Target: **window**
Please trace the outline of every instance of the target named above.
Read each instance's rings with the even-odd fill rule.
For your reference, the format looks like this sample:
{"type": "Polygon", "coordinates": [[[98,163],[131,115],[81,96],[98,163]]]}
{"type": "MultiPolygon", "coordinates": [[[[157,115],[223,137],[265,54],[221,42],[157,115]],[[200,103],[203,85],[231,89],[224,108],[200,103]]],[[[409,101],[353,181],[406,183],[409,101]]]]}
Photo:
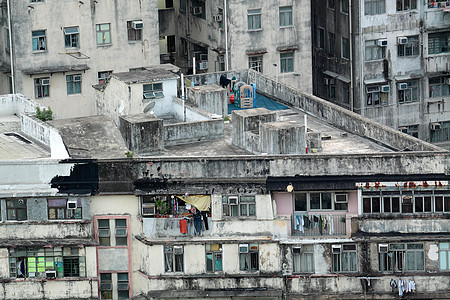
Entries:
{"type": "Polygon", "coordinates": [[[292,26],[292,6],[285,6],[279,8],[279,26],[281,27],[292,26]]]}
{"type": "Polygon", "coordinates": [[[435,97],[442,97],[450,95],[449,90],[450,77],[431,77],[433,78],[429,78],[429,96],[430,98],[435,97]]]}
{"type": "Polygon", "coordinates": [[[76,94],[80,94],[81,92],[81,74],[74,74],[72,75],[66,75],[67,90],[67,94],[69,95],[76,94]]]}
{"type": "Polygon", "coordinates": [[[144,84],[143,87],[143,98],[145,99],[162,98],[164,97],[163,90],[163,84],[161,83],[154,83],[150,84],[144,84]]]}
{"type": "Polygon", "coordinates": [[[420,54],[419,51],[419,37],[417,36],[411,36],[406,38],[408,43],[404,44],[398,44],[397,48],[398,52],[398,56],[401,57],[416,56],[420,54]]]}
{"type": "Polygon", "coordinates": [[[412,125],[408,126],[403,126],[399,128],[400,131],[407,134],[412,136],[418,138],[418,125],[412,125]]]}
{"type": "Polygon", "coordinates": [[[44,2],[44,0],[30,0],[31,3],[44,2]]]}
{"type": "Polygon", "coordinates": [[[142,40],[142,31],[143,25],[142,21],[136,20],[138,21],[127,21],[127,25],[128,41],[138,41],[142,40]]]}
{"type": "Polygon", "coordinates": [[[332,272],[357,272],[357,253],[355,244],[344,244],[342,245],[332,245],[332,272]]]}
{"type": "Polygon", "coordinates": [[[328,49],[329,54],[334,56],[335,52],[335,34],[331,32],[328,32],[328,43],[329,49],[328,49]]]}
{"type": "Polygon", "coordinates": [[[399,11],[401,11],[415,9],[417,8],[417,0],[397,0],[396,10],[399,11]]]}
{"type": "Polygon", "coordinates": [[[382,105],[387,104],[387,99],[388,93],[381,92],[380,90],[380,86],[378,85],[372,85],[366,87],[367,100],[367,104],[368,106],[375,105],[382,105]]]}
{"type": "Polygon", "coordinates": [[[180,7],[180,11],[185,12],[186,12],[187,4],[187,0],[180,0],[180,5],[179,3],[180,7]]]}
{"type": "Polygon", "coordinates": [[[340,2],[341,12],[345,14],[348,14],[349,10],[349,5],[348,1],[352,1],[350,0],[340,0],[340,2]]]}
{"type": "Polygon", "coordinates": [[[439,254],[440,270],[450,270],[450,243],[446,242],[447,243],[439,243],[439,254]]]}
{"type": "Polygon", "coordinates": [[[37,31],[33,31],[32,34],[32,39],[33,51],[45,51],[47,50],[46,41],[46,31],[44,30],[41,30],[37,31]]]}
{"type": "Polygon", "coordinates": [[[118,299],[129,299],[129,278],[128,273],[117,273],[117,277],[118,283],[117,287],[118,291],[118,299]]]}
{"type": "Polygon", "coordinates": [[[63,29],[64,33],[65,43],[65,47],[68,48],[78,48],[80,47],[79,42],[79,31],[78,27],[67,27],[63,29]]]}
{"type": "Polygon", "coordinates": [[[183,246],[164,246],[164,254],[165,272],[183,272],[184,270],[183,253],[183,246]]]}
{"type": "Polygon", "coordinates": [[[418,81],[416,80],[412,80],[414,81],[409,81],[401,83],[398,83],[398,101],[399,103],[403,103],[417,101],[419,100],[418,89],[418,81]]]}
{"type": "Polygon", "coordinates": [[[325,47],[325,29],[320,27],[318,27],[317,38],[317,47],[321,49],[324,49],[325,47]]]}
{"type": "Polygon", "coordinates": [[[248,30],[256,30],[261,29],[261,9],[256,9],[252,10],[248,10],[248,30]]]}
{"type": "Polygon", "coordinates": [[[263,56],[261,55],[257,55],[259,56],[249,56],[249,68],[259,72],[261,72],[263,71],[262,66],[263,56]]]}
{"type": "Polygon", "coordinates": [[[115,219],[115,234],[116,246],[126,246],[127,244],[127,236],[128,238],[127,229],[127,220],[125,219],[115,219]]]}
{"type": "Polygon", "coordinates": [[[59,219],[81,219],[82,217],[81,199],[76,200],[60,199],[47,199],[48,211],[48,219],[52,220],[59,219]]]}
{"type": "Polygon", "coordinates": [[[364,2],[365,8],[365,15],[374,15],[381,14],[385,13],[385,0],[365,0],[365,4],[364,2]]]}
{"type": "Polygon", "coordinates": [[[97,45],[106,45],[111,44],[111,41],[110,24],[108,23],[104,24],[97,24],[96,27],[97,41],[97,45]]]}
{"type": "Polygon", "coordinates": [[[302,246],[294,247],[292,248],[293,260],[293,272],[296,273],[313,273],[314,271],[314,250],[313,245],[300,245],[302,246]]]}
{"type": "Polygon", "coordinates": [[[342,37],[342,58],[346,59],[350,59],[350,50],[349,39],[342,37]]]}
{"type": "Polygon", "coordinates": [[[335,0],[327,0],[327,4],[328,8],[333,9],[335,9],[335,0]]]}
{"type": "Polygon", "coordinates": [[[40,98],[49,97],[50,78],[48,77],[44,77],[46,78],[35,78],[34,80],[35,92],[35,96],[36,98],[40,98]]]}
{"type": "Polygon", "coordinates": [[[101,273],[100,276],[100,283],[101,299],[113,299],[112,294],[112,274],[110,273],[101,273]]]}
{"type": "Polygon", "coordinates": [[[328,84],[327,87],[327,95],[328,99],[335,99],[336,97],[336,88],[335,84],[328,84]]]}
{"type": "Polygon", "coordinates": [[[286,73],[295,71],[294,70],[294,52],[282,52],[284,53],[280,53],[280,57],[281,73],[286,73]]]}
{"type": "Polygon", "coordinates": [[[98,84],[106,84],[106,83],[113,71],[105,71],[101,72],[98,72],[98,84]]]}
{"type": "Polygon", "coordinates": [[[8,199],[6,200],[7,212],[7,220],[15,220],[20,221],[27,220],[27,200],[25,199],[8,199]]]}
{"type": "Polygon", "coordinates": [[[420,243],[412,244],[396,243],[391,244],[378,244],[379,260],[379,272],[396,272],[419,271],[424,270],[424,245],[420,243]]]}
{"type": "Polygon", "coordinates": [[[378,46],[377,41],[378,40],[368,40],[370,41],[365,41],[365,60],[367,61],[383,59],[385,58],[385,51],[386,47],[382,47],[378,46]]]}
{"type": "Polygon", "coordinates": [[[430,129],[431,137],[431,142],[433,142],[450,141],[450,121],[445,121],[447,122],[440,122],[438,127],[435,127],[430,129]]]}
{"type": "Polygon", "coordinates": [[[342,95],[343,103],[345,103],[349,104],[350,102],[350,84],[347,83],[343,83],[342,86],[342,95]]]}
{"type": "Polygon", "coordinates": [[[98,222],[98,232],[99,242],[100,246],[110,246],[110,238],[111,234],[110,229],[110,224],[109,219],[99,219],[98,222]]]}
{"type": "Polygon", "coordinates": [[[256,207],[255,196],[242,196],[235,195],[231,196],[222,196],[223,210],[223,215],[233,217],[251,217],[256,216],[256,207]]]}
{"type": "Polygon", "coordinates": [[[205,1],[199,0],[192,0],[192,12],[194,16],[202,19],[206,19],[206,9],[205,1]]]}
{"type": "Polygon", "coordinates": [[[445,32],[431,33],[430,33],[428,37],[428,54],[434,54],[445,53],[449,52],[450,31],[445,32]]]}
{"type": "Polygon", "coordinates": [[[67,247],[49,247],[47,248],[13,248],[9,249],[10,276],[14,278],[51,278],[74,277],[86,277],[85,264],[84,249],[67,247]]]}
{"type": "Polygon", "coordinates": [[[218,8],[218,15],[221,16],[221,21],[218,21],[218,24],[220,29],[224,29],[224,15],[223,8],[218,8]]]}
{"type": "Polygon", "coordinates": [[[205,245],[206,255],[206,271],[209,272],[221,272],[222,270],[222,245],[220,244],[207,244],[205,245]]]}
{"type": "Polygon", "coordinates": [[[362,196],[363,198],[363,213],[430,213],[434,212],[439,213],[446,212],[450,212],[450,191],[443,191],[413,191],[405,191],[401,192],[397,191],[369,192],[363,192],[362,196]]]}
{"type": "Polygon", "coordinates": [[[348,210],[348,194],[344,192],[315,192],[305,193],[295,192],[294,195],[294,210],[299,212],[313,210],[329,210],[333,209],[338,210],[348,210]]]}
{"type": "Polygon", "coordinates": [[[257,244],[239,244],[239,262],[240,270],[243,271],[255,271],[259,270],[259,245],[257,244]]]}

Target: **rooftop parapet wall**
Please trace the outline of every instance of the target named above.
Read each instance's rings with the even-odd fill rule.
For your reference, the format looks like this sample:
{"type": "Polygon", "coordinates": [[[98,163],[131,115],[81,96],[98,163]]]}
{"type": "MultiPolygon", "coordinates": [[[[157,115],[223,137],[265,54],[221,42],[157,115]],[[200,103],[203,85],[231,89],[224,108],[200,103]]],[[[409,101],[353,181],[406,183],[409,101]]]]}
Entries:
{"type": "Polygon", "coordinates": [[[256,84],[257,89],[260,93],[268,95],[291,107],[298,108],[336,127],[351,133],[368,138],[384,145],[400,151],[404,150],[421,151],[445,151],[444,149],[421,140],[417,139],[386,126],[363,117],[327,101],[312,95],[304,93],[296,88],[274,81],[270,78],[256,71],[249,69],[248,74],[249,81],[256,84]]]}
{"type": "Polygon", "coordinates": [[[16,114],[18,115],[22,113],[27,114],[35,114],[36,110],[39,105],[38,103],[20,94],[10,94],[8,95],[0,95],[0,115],[11,115],[16,114]]]}
{"type": "Polygon", "coordinates": [[[222,119],[215,120],[209,120],[197,122],[188,122],[164,125],[164,142],[166,146],[176,145],[183,144],[192,143],[201,141],[219,139],[223,138],[224,134],[224,123],[222,119]]]}

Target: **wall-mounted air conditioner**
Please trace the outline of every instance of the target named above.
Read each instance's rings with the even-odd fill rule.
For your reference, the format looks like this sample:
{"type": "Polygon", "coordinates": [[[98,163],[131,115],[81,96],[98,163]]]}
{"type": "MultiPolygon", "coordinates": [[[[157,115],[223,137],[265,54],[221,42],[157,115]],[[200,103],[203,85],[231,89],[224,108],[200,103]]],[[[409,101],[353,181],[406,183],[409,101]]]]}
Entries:
{"type": "Polygon", "coordinates": [[[248,253],[249,251],[249,245],[247,244],[239,244],[239,253],[248,253]]]}
{"type": "Polygon", "coordinates": [[[213,20],[216,22],[221,22],[223,20],[223,16],[220,14],[216,15],[213,15],[213,20]]]}
{"type": "Polygon", "coordinates": [[[340,254],[342,251],[342,245],[332,245],[332,253],[335,254],[340,254]]]}
{"type": "Polygon", "coordinates": [[[239,199],[238,196],[229,196],[228,199],[228,204],[237,204],[239,203],[239,199]]]}
{"type": "Polygon", "coordinates": [[[174,246],[174,254],[181,255],[179,254],[183,254],[183,246],[174,246]]]}
{"type": "Polygon", "coordinates": [[[41,85],[50,85],[50,79],[41,79],[41,85]]]}
{"type": "Polygon", "coordinates": [[[47,280],[48,279],[55,279],[56,277],[56,271],[54,270],[50,270],[45,272],[47,280]]]}
{"type": "Polygon", "coordinates": [[[74,75],[73,77],[73,81],[76,82],[80,82],[81,80],[81,75],[74,75]]]}
{"type": "Polygon", "coordinates": [[[132,21],[131,26],[132,28],[137,30],[142,29],[143,29],[143,22],[141,21],[132,21]]]}
{"type": "Polygon", "coordinates": [[[301,252],[301,246],[295,246],[297,247],[293,247],[292,250],[294,254],[300,254],[301,252]]]}
{"type": "Polygon", "coordinates": [[[379,244],[378,247],[378,252],[381,253],[387,253],[388,251],[388,244],[379,244]]]}
{"type": "Polygon", "coordinates": [[[430,129],[433,130],[439,130],[441,128],[441,124],[437,122],[434,122],[430,123],[430,129]]]}
{"type": "Polygon", "coordinates": [[[387,39],[378,39],[377,42],[378,46],[382,47],[386,47],[388,43],[387,39]]]}
{"type": "Polygon", "coordinates": [[[408,84],[406,83],[398,83],[398,90],[406,90],[408,86],[408,84]]]}
{"type": "Polygon", "coordinates": [[[397,37],[397,43],[401,45],[403,44],[407,44],[408,42],[408,38],[406,37],[397,37]]]}
{"type": "Polygon", "coordinates": [[[382,92],[386,93],[390,91],[390,86],[388,85],[382,85],[381,88],[381,92],[382,92]]]}
{"type": "Polygon", "coordinates": [[[75,209],[79,206],[77,206],[77,201],[75,200],[68,200],[67,203],[67,209],[75,209]]]}

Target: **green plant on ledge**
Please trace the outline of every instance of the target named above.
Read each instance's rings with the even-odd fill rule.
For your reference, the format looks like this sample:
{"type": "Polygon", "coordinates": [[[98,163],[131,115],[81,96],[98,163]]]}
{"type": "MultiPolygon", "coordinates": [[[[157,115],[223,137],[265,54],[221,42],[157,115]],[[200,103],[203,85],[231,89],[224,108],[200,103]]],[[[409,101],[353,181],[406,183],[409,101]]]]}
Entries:
{"type": "Polygon", "coordinates": [[[125,152],[125,156],[128,158],[133,158],[134,154],[134,153],[130,151],[126,151],[128,152],[125,152]]]}
{"type": "Polygon", "coordinates": [[[43,110],[41,110],[39,106],[37,107],[36,108],[36,113],[35,117],[44,122],[51,120],[53,120],[53,113],[50,107],[48,107],[48,109],[43,108],[43,110]]]}
{"type": "Polygon", "coordinates": [[[225,122],[226,121],[230,121],[230,117],[228,115],[223,118],[225,122]]]}
{"type": "Polygon", "coordinates": [[[155,202],[155,205],[157,209],[157,212],[162,215],[166,215],[170,213],[170,206],[166,201],[161,199],[157,199],[155,202]]]}

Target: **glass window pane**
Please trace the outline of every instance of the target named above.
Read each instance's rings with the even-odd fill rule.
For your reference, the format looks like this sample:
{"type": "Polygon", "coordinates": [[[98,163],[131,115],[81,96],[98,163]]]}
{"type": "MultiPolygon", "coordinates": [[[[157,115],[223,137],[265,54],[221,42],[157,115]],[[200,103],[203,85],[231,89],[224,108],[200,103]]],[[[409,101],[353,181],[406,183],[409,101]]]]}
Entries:
{"type": "Polygon", "coordinates": [[[311,193],[310,196],[310,209],[320,209],[320,193],[311,193]]]}
{"type": "Polygon", "coordinates": [[[424,270],[424,252],[422,251],[418,251],[414,253],[416,253],[416,255],[417,263],[416,261],[417,266],[417,270],[424,270]]]}
{"type": "Polygon", "coordinates": [[[222,254],[220,253],[215,253],[215,271],[222,271],[222,254]]]}
{"type": "Polygon", "coordinates": [[[211,272],[213,271],[213,254],[211,253],[207,253],[206,256],[206,271],[211,272]]]}
{"type": "Polygon", "coordinates": [[[322,193],[322,209],[329,209],[333,208],[331,206],[331,193],[322,193]]]}
{"type": "Polygon", "coordinates": [[[255,216],[256,214],[256,205],[254,204],[249,204],[248,207],[248,215],[251,216],[255,216]]]}
{"type": "Polygon", "coordinates": [[[440,269],[442,270],[446,270],[448,267],[447,253],[449,253],[450,255],[450,251],[440,251],[439,255],[440,265],[440,269]]]}

